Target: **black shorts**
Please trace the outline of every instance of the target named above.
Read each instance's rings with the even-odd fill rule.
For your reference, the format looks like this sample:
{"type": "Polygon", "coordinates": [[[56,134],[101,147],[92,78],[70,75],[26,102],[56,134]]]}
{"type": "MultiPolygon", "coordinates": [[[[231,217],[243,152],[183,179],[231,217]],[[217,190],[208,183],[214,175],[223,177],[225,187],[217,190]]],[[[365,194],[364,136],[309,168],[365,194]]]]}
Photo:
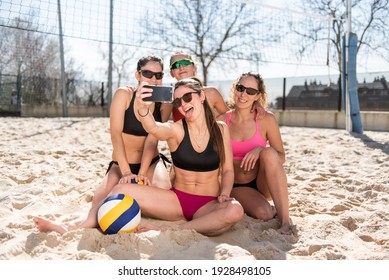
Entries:
{"type": "MultiPolygon", "coordinates": [[[[140,169],[141,165],[140,163],[136,164],[129,163],[129,166],[132,174],[138,174],[140,169]]],[[[109,172],[112,167],[113,164],[119,165],[117,161],[111,161],[107,169],[106,174],[109,172]]],[[[157,156],[153,158],[150,164],[150,166],[154,164],[155,162],[159,161],[160,157],[158,154],[157,156]]]]}
{"type": "Polygon", "coordinates": [[[234,184],[236,183],[233,184],[233,188],[244,187],[248,187],[252,188],[256,190],[258,190],[257,187],[256,182],[256,178],[254,179],[250,182],[241,184],[240,183],[238,184],[239,183],[234,184]]]}

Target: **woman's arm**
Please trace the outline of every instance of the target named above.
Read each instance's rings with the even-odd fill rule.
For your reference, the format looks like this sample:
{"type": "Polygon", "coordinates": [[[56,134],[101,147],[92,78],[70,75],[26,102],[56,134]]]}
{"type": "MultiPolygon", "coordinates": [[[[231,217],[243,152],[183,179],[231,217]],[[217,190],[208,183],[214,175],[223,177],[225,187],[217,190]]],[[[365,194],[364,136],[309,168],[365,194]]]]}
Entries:
{"type": "Polygon", "coordinates": [[[223,138],[225,157],[225,161],[222,167],[221,178],[221,187],[219,199],[219,202],[225,201],[230,199],[230,195],[234,181],[234,174],[233,161],[232,150],[230,141],[230,137],[229,130],[227,126],[224,122],[218,121],[219,126],[222,132],[223,138]]]}
{"type": "Polygon", "coordinates": [[[128,107],[134,90],[127,88],[120,88],[116,90],[116,91],[112,100],[110,111],[110,129],[111,141],[113,148],[113,152],[116,160],[118,161],[121,173],[123,175],[130,172],[124,144],[122,134],[124,123],[124,119],[125,111],[128,107]]]}
{"type": "Polygon", "coordinates": [[[170,138],[174,137],[174,132],[172,128],[172,123],[166,123],[156,122],[149,108],[152,102],[148,101],[143,101],[143,97],[144,98],[151,96],[152,89],[142,87],[147,83],[142,83],[136,92],[136,98],[134,104],[134,109],[136,118],[142,123],[142,125],[147,132],[155,136],[158,140],[162,140],[164,141],[170,138]]]}
{"type": "MultiPolygon", "coordinates": [[[[148,169],[153,158],[158,145],[158,139],[156,139],[153,135],[149,134],[145,140],[144,149],[142,156],[141,165],[139,173],[140,177],[145,177],[147,176],[148,169]]],[[[171,114],[172,108],[172,104],[162,103],[159,109],[161,113],[161,116],[162,122],[167,122],[169,119],[171,114]]],[[[145,185],[146,184],[150,183],[147,178],[144,181],[145,185]]],[[[142,180],[142,178],[139,179],[142,180]]]]}
{"type": "Polygon", "coordinates": [[[266,116],[265,121],[262,123],[266,123],[266,137],[269,141],[269,145],[278,152],[282,165],[286,160],[285,153],[282,140],[280,131],[278,123],[273,113],[268,112],[266,116]]]}
{"type": "Polygon", "coordinates": [[[143,180],[145,185],[147,185],[151,184],[147,176],[148,169],[154,156],[155,152],[156,148],[157,150],[158,141],[153,135],[149,134],[146,139],[145,142],[142,155],[140,169],[138,175],[138,180],[143,180]]]}
{"type": "Polygon", "coordinates": [[[161,114],[161,118],[162,122],[168,122],[170,119],[172,113],[173,107],[173,105],[169,103],[162,103],[160,108],[161,114]]]}
{"type": "Polygon", "coordinates": [[[222,114],[223,114],[229,110],[220,92],[214,87],[206,87],[204,90],[207,100],[209,104],[214,112],[216,111],[216,113],[215,117],[217,117],[222,114]]]}

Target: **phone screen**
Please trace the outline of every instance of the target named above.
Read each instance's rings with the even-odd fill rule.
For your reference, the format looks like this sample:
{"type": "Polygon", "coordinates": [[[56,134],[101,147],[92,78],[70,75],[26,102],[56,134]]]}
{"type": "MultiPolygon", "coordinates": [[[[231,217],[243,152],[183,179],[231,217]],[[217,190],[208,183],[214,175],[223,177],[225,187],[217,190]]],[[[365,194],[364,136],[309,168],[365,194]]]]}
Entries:
{"type": "Polygon", "coordinates": [[[170,86],[154,86],[146,85],[143,87],[147,88],[151,88],[153,89],[152,96],[142,99],[145,101],[162,102],[168,103],[172,102],[173,98],[173,88],[170,86]]]}

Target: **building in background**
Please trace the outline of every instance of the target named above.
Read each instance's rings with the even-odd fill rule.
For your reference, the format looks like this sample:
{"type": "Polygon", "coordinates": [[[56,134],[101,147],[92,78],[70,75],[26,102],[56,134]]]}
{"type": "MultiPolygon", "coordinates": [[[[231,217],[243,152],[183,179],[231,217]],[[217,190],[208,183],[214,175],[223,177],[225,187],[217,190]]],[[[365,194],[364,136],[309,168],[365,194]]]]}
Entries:
{"type": "MultiPolygon", "coordinates": [[[[339,102],[341,102],[341,95],[339,83],[332,83],[327,85],[313,81],[309,83],[307,81],[302,85],[296,85],[292,87],[287,96],[285,102],[285,109],[317,110],[337,110],[339,108],[339,102]]],[[[358,92],[360,108],[361,111],[389,111],[389,92],[388,85],[389,85],[384,76],[380,78],[375,78],[372,83],[364,81],[358,84],[358,92]]],[[[282,109],[283,99],[281,96],[276,99],[276,109],[282,109]]]]}

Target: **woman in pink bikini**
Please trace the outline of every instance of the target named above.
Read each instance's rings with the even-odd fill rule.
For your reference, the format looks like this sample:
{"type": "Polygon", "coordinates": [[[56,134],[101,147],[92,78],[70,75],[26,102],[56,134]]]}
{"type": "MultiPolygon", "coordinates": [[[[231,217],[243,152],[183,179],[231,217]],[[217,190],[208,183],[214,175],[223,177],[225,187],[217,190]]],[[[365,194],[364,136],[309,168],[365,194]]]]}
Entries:
{"type": "MultiPolygon", "coordinates": [[[[228,127],[222,122],[216,122],[211,109],[207,103],[201,82],[195,79],[184,79],[177,82],[175,86],[173,106],[179,110],[185,117],[175,122],[164,123],[156,122],[149,108],[152,103],[143,101],[143,98],[150,96],[150,90],[141,86],[137,90],[134,108],[137,117],[147,132],[162,141],[166,141],[170,149],[176,176],[173,187],[169,190],[160,189],[141,185],[118,184],[113,190],[113,194],[122,193],[127,194],[136,199],[140,206],[143,215],[154,218],[171,221],[185,220],[178,227],[182,229],[193,229],[202,234],[210,236],[218,235],[226,231],[234,224],[240,221],[244,213],[241,203],[230,197],[234,179],[232,154],[228,127]]],[[[142,222],[138,228],[138,232],[157,228],[142,222]]]]}
{"type": "Polygon", "coordinates": [[[271,112],[267,112],[264,118],[257,121],[253,112],[251,112],[252,104],[257,100],[265,109],[267,105],[266,90],[263,80],[258,73],[249,72],[242,74],[232,88],[232,102],[235,108],[217,118],[226,123],[229,128],[233,155],[234,175],[234,184],[230,195],[239,201],[248,215],[257,219],[268,220],[277,215],[281,223],[280,232],[284,234],[290,234],[291,230],[287,184],[287,177],[282,165],[285,161],[285,154],[278,124],[276,118],[271,112]],[[273,200],[274,206],[270,204],[268,200],[273,200]]]}

